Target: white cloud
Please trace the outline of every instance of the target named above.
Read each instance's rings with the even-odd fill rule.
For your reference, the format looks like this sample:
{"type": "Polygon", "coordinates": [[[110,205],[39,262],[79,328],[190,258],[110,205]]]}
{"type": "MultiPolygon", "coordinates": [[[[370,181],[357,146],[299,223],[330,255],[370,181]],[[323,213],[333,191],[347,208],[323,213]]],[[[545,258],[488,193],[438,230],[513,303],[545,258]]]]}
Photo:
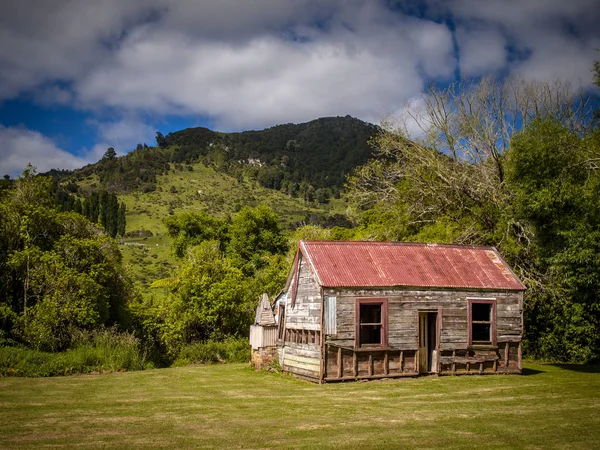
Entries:
{"type": "MultiPolygon", "coordinates": [[[[481,2],[477,0],[454,0],[441,4],[451,12],[456,22],[465,24],[469,27],[475,24],[479,29],[500,30],[507,39],[507,44],[520,54],[505,67],[513,73],[519,74],[527,78],[547,80],[557,77],[588,88],[592,81],[591,69],[594,60],[599,59],[596,49],[600,47],[600,9],[596,0],[509,0],[489,2],[481,2]]],[[[460,54],[474,52],[476,57],[467,59],[467,69],[482,73],[500,68],[494,55],[500,55],[500,40],[499,36],[481,34],[476,36],[461,35],[459,30],[457,37],[460,54]]]]}
{"type": "Polygon", "coordinates": [[[446,26],[400,16],[390,18],[386,11],[372,3],[357,2],[355,9],[331,21],[326,30],[304,26],[289,30],[307,38],[302,43],[275,35],[260,33],[243,43],[194,39],[189,35],[168,30],[158,31],[156,26],[141,28],[124,40],[111,64],[83,79],[75,87],[83,104],[103,103],[117,108],[133,108],[177,114],[197,114],[210,116],[219,127],[228,129],[267,126],[277,123],[309,120],[319,116],[348,114],[375,121],[390,110],[398,108],[409,98],[419,93],[423,86],[423,75],[434,77],[448,76],[453,72],[452,35],[446,26]]]}
{"type": "Polygon", "coordinates": [[[459,65],[462,76],[476,76],[503,68],[506,64],[506,40],[502,33],[493,29],[467,29],[463,27],[459,27],[456,31],[456,37],[459,49],[459,65]]]}
{"type": "Polygon", "coordinates": [[[10,175],[14,177],[21,173],[28,163],[36,166],[39,172],[44,172],[54,168],[67,169],[72,169],[80,167],[90,162],[86,157],[77,157],[59,148],[47,137],[37,132],[26,129],[0,126],[0,159],[0,173],[10,175]]]}
{"type": "Polygon", "coordinates": [[[209,116],[220,128],[232,129],[267,126],[282,122],[309,120],[319,116],[349,114],[375,121],[421,91],[425,77],[447,77],[454,71],[452,34],[445,25],[390,13],[383,2],[363,0],[301,0],[290,2],[275,0],[220,1],[198,0],[143,0],[98,2],[83,0],[74,4],[53,0],[35,9],[29,0],[15,4],[0,6],[0,40],[10,44],[0,46],[0,97],[8,97],[57,80],[72,86],[73,92],[46,88],[36,94],[41,103],[71,101],[80,108],[91,110],[108,106],[131,112],[149,110],[159,115],[165,113],[209,116]],[[19,17],[14,24],[10,16],[19,17]]]}
{"type": "Polygon", "coordinates": [[[91,153],[99,157],[102,156],[108,147],[113,147],[118,154],[124,154],[135,148],[138,143],[148,143],[153,144],[156,132],[155,128],[143,121],[135,117],[127,117],[116,121],[104,122],[96,120],[90,120],[89,125],[96,129],[97,135],[97,143],[91,153]]]}
{"type": "Polygon", "coordinates": [[[99,133],[96,153],[101,146],[112,145],[123,153],[152,134],[138,117],[169,115],[203,116],[224,130],[264,127],[278,123],[304,121],[327,115],[352,115],[376,123],[389,112],[401,110],[409,99],[418,97],[427,81],[452,79],[457,65],[463,75],[478,75],[493,71],[507,71],[534,78],[562,77],[588,86],[592,80],[590,70],[600,44],[600,11],[594,0],[510,0],[487,2],[476,0],[425,0],[432,19],[411,17],[389,9],[384,0],[115,0],[67,2],[63,0],[0,2],[0,99],[28,93],[43,105],[54,104],[69,105],[92,112],[110,107],[126,118],[112,123],[93,123],[99,133]],[[445,25],[449,13],[457,29],[454,33],[445,25]]]}

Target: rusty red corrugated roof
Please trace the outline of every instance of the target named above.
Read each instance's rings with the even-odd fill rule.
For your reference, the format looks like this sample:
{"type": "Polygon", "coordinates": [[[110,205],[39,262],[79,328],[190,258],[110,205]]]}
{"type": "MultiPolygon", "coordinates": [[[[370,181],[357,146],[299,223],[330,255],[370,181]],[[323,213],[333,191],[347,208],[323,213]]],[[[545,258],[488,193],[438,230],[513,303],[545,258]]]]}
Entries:
{"type": "Polygon", "coordinates": [[[299,247],[303,255],[312,267],[320,285],[326,287],[387,287],[396,286],[479,289],[524,290],[526,289],[493,247],[483,247],[448,245],[413,243],[385,242],[301,241],[299,247]]]}

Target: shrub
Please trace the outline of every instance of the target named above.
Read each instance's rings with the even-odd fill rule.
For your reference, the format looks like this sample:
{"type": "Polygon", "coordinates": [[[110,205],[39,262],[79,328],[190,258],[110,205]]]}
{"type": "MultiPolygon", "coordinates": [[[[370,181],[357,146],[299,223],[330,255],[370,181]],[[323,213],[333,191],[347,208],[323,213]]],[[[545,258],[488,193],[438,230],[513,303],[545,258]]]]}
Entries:
{"type": "Polygon", "coordinates": [[[0,376],[16,376],[43,377],[84,373],[131,370],[140,370],[153,367],[152,363],[147,361],[146,353],[142,348],[139,340],[131,334],[117,332],[113,329],[105,329],[91,333],[76,335],[74,347],[64,352],[46,352],[19,347],[0,347],[0,376]]]}
{"type": "Polygon", "coordinates": [[[189,364],[212,363],[221,363],[248,362],[250,359],[250,346],[247,338],[236,338],[230,337],[222,341],[209,341],[202,343],[191,344],[184,347],[173,364],[173,366],[181,366],[189,364]]]}

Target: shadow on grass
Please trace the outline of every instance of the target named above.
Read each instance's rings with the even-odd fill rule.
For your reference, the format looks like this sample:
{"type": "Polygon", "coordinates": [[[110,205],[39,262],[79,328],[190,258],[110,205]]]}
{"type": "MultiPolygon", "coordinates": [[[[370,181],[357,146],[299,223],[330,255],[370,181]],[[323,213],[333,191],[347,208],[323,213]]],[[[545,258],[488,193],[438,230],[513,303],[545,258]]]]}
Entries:
{"type": "Polygon", "coordinates": [[[577,372],[588,373],[600,373],[600,365],[595,365],[573,364],[551,364],[554,366],[565,370],[569,370],[577,372]]]}
{"type": "Polygon", "coordinates": [[[535,375],[542,373],[544,373],[543,371],[529,368],[523,368],[522,371],[522,375],[526,376],[535,375]]]}

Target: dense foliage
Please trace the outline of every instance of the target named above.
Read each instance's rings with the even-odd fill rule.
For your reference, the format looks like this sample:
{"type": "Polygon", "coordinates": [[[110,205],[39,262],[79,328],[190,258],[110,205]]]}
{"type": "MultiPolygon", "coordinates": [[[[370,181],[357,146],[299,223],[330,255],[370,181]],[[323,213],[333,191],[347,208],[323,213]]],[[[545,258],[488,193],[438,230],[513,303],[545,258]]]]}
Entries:
{"type": "Polygon", "coordinates": [[[277,126],[260,132],[217,133],[200,127],[157,136],[158,148],[143,146],[121,158],[110,148],[99,162],[74,172],[53,173],[54,177],[38,177],[30,166],[17,181],[6,177],[0,183],[0,345],[25,346],[0,352],[0,371],[5,361],[27,374],[32,365],[17,366],[14,357],[38,362],[44,375],[58,373],[69,360],[86,371],[121,363],[102,364],[97,358],[111,360],[105,348],[120,348],[125,356],[114,359],[136,367],[146,364],[142,348],[148,348],[156,359],[179,363],[246,359],[248,347],[243,343],[260,294],[275,295],[283,287],[297,240],[389,240],[488,245],[496,247],[528,287],[525,297],[525,350],[530,357],[552,360],[583,362],[600,360],[600,128],[591,107],[566,84],[485,79],[427,91],[420,110],[409,109],[405,115],[413,124],[376,128],[350,117],[321,119],[306,124],[277,126]],[[259,184],[320,203],[339,192],[346,174],[352,171],[345,186],[349,217],[332,218],[331,229],[305,225],[286,236],[275,213],[267,205],[241,207],[233,217],[217,217],[204,210],[173,215],[164,220],[178,266],[172,277],[154,281],[156,295],[136,296],[113,237],[125,235],[125,209],[114,192],[154,189],[156,178],[174,166],[177,171],[187,170],[181,165],[200,160],[237,177],[255,178],[259,184]],[[73,179],[96,176],[101,184],[83,193],[73,179]],[[67,349],[72,353],[57,359],[44,352],[67,349]],[[83,342],[80,337],[88,332],[97,337],[83,342]],[[373,134],[371,150],[363,145],[373,134]],[[351,229],[333,225],[359,224],[351,229]],[[137,335],[118,334],[129,329],[137,335]]]}
{"type": "Polygon", "coordinates": [[[11,187],[3,191],[0,200],[0,338],[4,342],[23,343],[40,350],[60,350],[70,347],[76,332],[115,325],[126,326],[128,322],[127,304],[135,294],[122,266],[122,259],[116,243],[81,215],[71,212],[60,212],[51,193],[51,180],[46,177],[37,177],[30,166],[11,187]]]}
{"type": "Polygon", "coordinates": [[[134,308],[147,335],[152,337],[168,355],[175,356],[187,345],[210,340],[221,340],[229,336],[246,336],[253,317],[258,297],[264,292],[275,295],[283,284],[288,266],[286,258],[287,242],[282,233],[276,216],[270,208],[262,205],[255,208],[245,207],[229,221],[213,217],[205,213],[186,213],[166,219],[167,228],[173,240],[173,251],[180,261],[180,266],[174,278],[154,282],[154,287],[168,290],[168,296],[146,299],[134,308]]]}
{"type": "Polygon", "coordinates": [[[63,352],[48,352],[22,347],[0,347],[0,376],[14,376],[43,377],[81,373],[95,373],[128,370],[138,370],[153,367],[152,363],[148,361],[147,354],[140,340],[132,334],[119,332],[113,329],[103,329],[88,333],[79,333],[71,348],[63,352]]]}
{"type": "Polygon", "coordinates": [[[124,203],[119,203],[116,194],[101,190],[98,192],[93,192],[87,197],[82,200],[68,191],[78,192],[78,187],[74,182],[70,182],[65,186],[61,186],[55,183],[53,187],[55,200],[61,211],[66,212],[72,211],[83,215],[93,223],[101,225],[110,237],[124,236],[126,228],[126,208],[124,203]]]}

